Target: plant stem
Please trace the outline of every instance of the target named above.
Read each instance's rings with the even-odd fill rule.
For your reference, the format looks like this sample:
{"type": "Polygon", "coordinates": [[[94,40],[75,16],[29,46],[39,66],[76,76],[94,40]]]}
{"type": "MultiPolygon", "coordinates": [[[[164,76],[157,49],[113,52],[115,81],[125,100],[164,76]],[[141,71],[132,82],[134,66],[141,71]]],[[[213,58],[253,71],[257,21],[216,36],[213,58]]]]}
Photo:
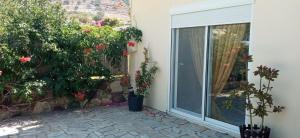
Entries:
{"type": "MultiPolygon", "coordinates": [[[[249,112],[250,116],[249,114],[250,118],[250,122],[251,130],[252,132],[253,121],[253,119],[252,116],[253,118],[252,114],[252,110],[253,109],[249,108],[249,112]]],[[[250,95],[247,95],[248,104],[251,104],[250,97],[250,95]]]]}
{"type": "Polygon", "coordinates": [[[269,80],[268,79],[268,84],[266,93],[268,93],[270,90],[270,85],[271,81],[269,80]]]}
{"type": "MultiPolygon", "coordinates": [[[[260,77],[260,80],[259,91],[257,92],[262,93],[262,78],[264,77],[260,77]]],[[[263,128],[264,122],[264,116],[261,116],[261,130],[263,128]]],[[[264,103],[264,99],[262,99],[262,103],[263,107],[265,104],[264,103]]],[[[260,97],[260,99],[261,99],[261,98],[260,97]]]]}
{"type": "MultiPolygon", "coordinates": [[[[266,93],[268,93],[270,89],[270,85],[271,81],[269,79],[268,82],[266,93]]],[[[265,103],[266,105],[264,98],[262,101],[263,102],[263,106],[264,110],[266,110],[265,107],[266,109],[265,105],[266,107],[265,103]]],[[[264,123],[264,116],[262,116],[262,124],[261,122],[262,126],[262,130],[263,129],[264,123]]]]}
{"type": "Polygon", "coordinates": [[[260,77],[260,81],[259,92],[262,90],[262,77],[260,77]]]}

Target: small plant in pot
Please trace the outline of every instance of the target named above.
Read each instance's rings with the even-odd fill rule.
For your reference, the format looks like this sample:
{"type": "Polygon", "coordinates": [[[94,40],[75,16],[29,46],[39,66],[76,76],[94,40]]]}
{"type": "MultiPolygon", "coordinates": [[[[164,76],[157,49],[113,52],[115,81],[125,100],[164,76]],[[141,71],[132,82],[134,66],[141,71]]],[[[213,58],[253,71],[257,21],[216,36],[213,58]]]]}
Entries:
{"type": "Polygon", "coordinates": [[[136,71],[135,81],[136,83],[136,93],[132,90],[129,91],[128,100],[129,111],[142,111],[143,107],[143,102],[144,96],[148,95],[150,90],[151,85],[155,75],[158,69],[158,67],[154,65],[152,66],[149,65],[150,61],[149,57],[149,53],[148,49],[144,48],[144,55],[145,61],[141,63],[141,65],[140,70],[136,71]]]}
{"type": "Polygon", "coordinates": [[[279,70],[273,69],[266,66],[258,66],[256,71],[254,71],[254,76],[257,76],[259,79],[259,83],[257,87],[256,87],[254,83],[244,82],[241,83],[241,85],[240,90],[236,91],[234,91],[226,101],[225,105],[229,108],[231,107],[232,103],[231,103],[233,98],[239,97],[243,97],[247,100],[246,101],[245,107],[249,114],[250,124],[246,125],[243,125],[239,126],[241,138],[269,138],[271,129],[269,127],[265,126],[265,117],[267,117],[269,113],[277,113],[281,112],[284,108],[283,106],[274,106],[273,99],[271,93],[272,88],[273,90],[272,81],[273,83],[278,76],[278,74],[279,70]],[[261,120],[260,125],[254,124],[253,122],[253,118],[258,116],[261,120]]]}

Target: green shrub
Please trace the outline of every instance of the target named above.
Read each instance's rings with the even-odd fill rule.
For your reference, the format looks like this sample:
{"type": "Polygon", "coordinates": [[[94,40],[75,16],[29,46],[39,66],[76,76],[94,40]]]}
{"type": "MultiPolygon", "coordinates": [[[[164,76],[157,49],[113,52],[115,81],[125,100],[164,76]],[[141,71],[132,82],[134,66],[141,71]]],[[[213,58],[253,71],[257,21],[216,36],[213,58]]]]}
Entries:
{"type": "Polygon", "coordinates": [[[103,25],[101,26],[108,26],[115,27],[120,25],[120,21],[118,19],[114,18],[105,18],[103,19],[101,24],[103,25]]]}
{"type": "Polygon", "coordinates": [[[93,76],[98,76],[102,79],[111,79],[112,75],[108,67],[102,63],[105,60],[110,61],[111,66],[119,66],[120,62],[123,57],[122,52],[126,50],[126,45],[129,40],[134,39],[140,42],[142,33],[134,34],[135,32],[129,31],[133,28],[118,31],[109,26],[100,27],[92,26],[81,26],[76,22],[67,20],[65,13],[61,5],[42,0],[4,0],[0,4],[0,70],[3,74],[0,74],[0,93],[11,92],[16,102],[32,102],[37,97],[45,95],[45,91],[52,91],[55,96],[68,96],[72,97],[74,92],[81,90],[89,90],[97,87],[97,81],[90,78],[93,76]]]}

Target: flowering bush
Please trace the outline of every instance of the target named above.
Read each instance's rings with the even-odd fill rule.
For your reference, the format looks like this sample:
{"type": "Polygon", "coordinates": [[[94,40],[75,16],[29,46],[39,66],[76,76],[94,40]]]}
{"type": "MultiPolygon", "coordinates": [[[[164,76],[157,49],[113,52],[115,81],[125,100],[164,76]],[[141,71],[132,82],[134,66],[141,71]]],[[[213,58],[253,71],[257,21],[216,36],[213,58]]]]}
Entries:
{"type": "Polygon", "coordinates": [[[137,95],[140,95],[144,96],[148,94],[153,80],[156,73],[158,69],[158,67],[154,65],[154,66],[149,67],[149,53],[147,49],[145,47],[144,51],[144,55],[145,61],[141,63],[141,70],[136,71],[136,75],[135,78],[136,83],[137,95]]]}
{"type": "Polygon", "coordinates": [[[80,90],[86,90],[95,88],[98,82],[91,79],[91,76],[98,76],[104,79],[111,79],[112,75],[108,67],[103,64],[103,60],[108,60],[112,66],[119,66],[121,59],[124,58],[128,41],[133,40],[141,40],[142,33],[137,28],[127,28],[120,30],[116,30],[109,26],[81,26],[76,22],[67,20],[64,11],[59,4],[43,0],[19,0],[15,1],[7,0],[3,0],[0,4],[0,73],[0,102],[1,100],[1,93],[13,95],[15,103],[32,102],[35,97],[40,98],[47,93],[43,93],[49,90],[53,92],[54,96],[67,96],[75,98],[73,92],[77,92],[80,90]],[[140,32],[137,34],[133,33],[140,32]]]}

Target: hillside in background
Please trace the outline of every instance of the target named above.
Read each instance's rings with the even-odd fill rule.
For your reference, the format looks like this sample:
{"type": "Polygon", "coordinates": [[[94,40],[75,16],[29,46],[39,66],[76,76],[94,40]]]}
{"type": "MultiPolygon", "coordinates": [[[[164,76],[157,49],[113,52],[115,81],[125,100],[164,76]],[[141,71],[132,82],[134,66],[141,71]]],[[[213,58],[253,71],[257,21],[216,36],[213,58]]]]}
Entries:
{"type": "Polygon", "coordinates": [[[66,10],[70,17],[73,18],[77,19],[82,23],[88,23],[92,21],[93,20],[100,20],[100,19],[109,17],[110,18],[116,18],[120,19],[123,23],[127,24],[129,20],[129,16],[128,13],[129,9],[128,0],[58,0],[63,6],[66,10]]]}

